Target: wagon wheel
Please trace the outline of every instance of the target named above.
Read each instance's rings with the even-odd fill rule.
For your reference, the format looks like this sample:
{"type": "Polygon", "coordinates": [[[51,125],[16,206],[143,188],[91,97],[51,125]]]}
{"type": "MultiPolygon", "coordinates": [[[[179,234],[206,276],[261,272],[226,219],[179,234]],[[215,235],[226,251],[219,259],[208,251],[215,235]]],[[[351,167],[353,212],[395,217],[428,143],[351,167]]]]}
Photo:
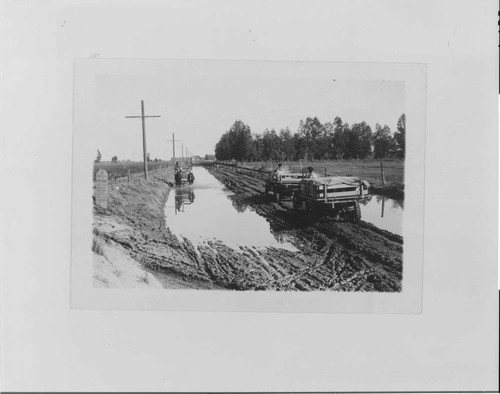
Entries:
{"type": "Polygon", "coordinates": [[[361,212],[360,205],[358,201],[356,201],[355,206],[354,216],[354,220],[357,224],[358,223],[361,221],[361,212]]]}
{"type": "Polygon", "coordinates": [[[361,219],[361,211],[360,207],[359,202],[356,201],[354,206],[354,210],[351,212],[350,213],[350,217],[353,223],[359,223],[361,219]]]}
{"type": "Polygon", "coordinates": [[[300,203],[295,196],[293,196],[293,200],[292,201],[294,213],[295,214],[297,215],[299,213],[299,209],[300,203]]]}
{"type": "Polygon", "coordinates": [[[315,219],[315,210],[312,202],[306,201],[305,206],[305,211],[306,215],[307,223],[310,224],[314,223],[315,219]]]}

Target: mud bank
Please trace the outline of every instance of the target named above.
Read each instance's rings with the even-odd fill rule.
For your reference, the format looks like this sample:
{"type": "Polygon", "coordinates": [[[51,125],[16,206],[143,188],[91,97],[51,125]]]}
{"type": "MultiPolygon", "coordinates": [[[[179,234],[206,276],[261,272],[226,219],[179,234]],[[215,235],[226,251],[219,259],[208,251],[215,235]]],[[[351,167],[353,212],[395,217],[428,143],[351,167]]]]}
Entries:
{"type": "Polygon", "coordinates": [[[169,183],[174,179],[170,169],[151,174],[151,181],[135,180],[130,184],[126,181],[118,181],[111,185],[107,211],[94,208],[94,235],[108,247],[112,248],[127,256],[155,278],[166,288],[224,289],[249,290],[325,290],[348,291],[381,291],[392,292],[401,290],[403,241],[401,237],[365,223],[357,224],[323,219],[311,226],[307,226],[294,218],[290,211],[272,202],[262,194],[263,182],[248,176],[232,173],[221,168],[208,167],[209,171],[230,190],[235,193],[231,198],[249,206],[269,222],[271,232],[277,237],[285,237],[298,251],[286,250],[272,247],[258,248],[247,246],[232,247],[215,240],[194,246],[190,239],[172,234],[165,219],[164,208],[171,190],[169,183]]]}
{"type": "MultiPolygon", "coordinates": [[[[94,284],[97,276],[104,276],[98,271],[103,269],[97,262],[104,257],[108,263],[120,268],[120,259],[113,258],[111,253],[105,253],[111,249],[115,251],[114,255],[120,254],[128,257],[138,265],[139,269],[151,274],[166,288],[216,288],[217,286],[204,280],[203,276],[197,275],[197,269],[192,267],[191,260],[188,256],[191,251],[187,251],[170,232],[166,226],[163,209],[169,195],[170,188],[169,183],[173,181],[173,173],[171,169],[166,169],[150,174],[150,180],[136,179],[129,183],[125,180],[116,181],[110,184],[107,210],[94,206],[94,213],[93,232],[98,241],[103,242],[104,256],[94,253],[94,284]]],[[[114,280],[114,285],[106,284],[110,287],[126,287],[130,284],[124,280],[120,281],[114,280]]]]}

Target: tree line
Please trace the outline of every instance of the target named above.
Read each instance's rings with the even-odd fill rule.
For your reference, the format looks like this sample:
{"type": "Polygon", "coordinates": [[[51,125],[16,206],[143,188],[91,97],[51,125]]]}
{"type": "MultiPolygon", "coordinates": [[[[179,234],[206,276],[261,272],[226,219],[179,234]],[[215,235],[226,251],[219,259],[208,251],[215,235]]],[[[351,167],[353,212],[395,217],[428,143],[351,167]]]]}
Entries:
{"type": "Polygon", "coordinates": [[[293,134],[288,127],[279,130],[267,129],[261,134],[252,134],[249,126],[240,120],[235,121],[231,128],[223,134],[215,147],[215,156],[217,160],[258,161],[275,160],[288,161],[299,160],[314,160],[382,158],[392,158],[405,159],[405,137],[406,119],[403,113],[397,121],[397,130],[393,133],[387,125],[382,126],[377,123],[374,132],[366,122],[352,124],[344,123],[340,117],[336,117],[333,122],[321,123],[317,117],[301,120],[297,131],[293,134]]]}

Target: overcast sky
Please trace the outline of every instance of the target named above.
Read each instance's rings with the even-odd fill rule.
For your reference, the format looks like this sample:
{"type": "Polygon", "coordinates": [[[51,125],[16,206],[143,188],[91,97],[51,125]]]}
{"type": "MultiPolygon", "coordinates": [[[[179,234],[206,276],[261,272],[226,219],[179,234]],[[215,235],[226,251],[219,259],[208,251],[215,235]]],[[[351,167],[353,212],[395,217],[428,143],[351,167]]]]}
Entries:
{"type": "Polygon", "coordinates": [[[235,120],[241,120],[249,125],[253,133],[262,133],[266,128],[278,130],[288,126],[292,132],[297,131],[300,119],[317,116],[322,123],[332,121],[337,115],[350,124],[365,121],[374,129],[376,123],[386,124],[394,131],[399,117],[404,111],[404,82],[398,81],[340,79],[335,75],[334,67],[323,64],[319,68],[313,63],[287,62],[204,61],[144,61],[129,67],[126,60],[117,60],[117,73],[108,70],[95,77],[95,147],[101,151],[104,160],[110,160],[114,154],[120,159],[131,159],[140,160],[142,156],[142,132],[140,119],[125,119],[126,115],[140,115],[140,100],[144,99],[146,115],[161,115],[161,118],[146,119],[147,149],[152,158],[171,159],[172,152],[172,132],[180,142],[176,144],[176,155],[180,156],[181,147],[187,148],[193,154],[204,155],[212,152],[221,135],[230,128],[235,120]]]}

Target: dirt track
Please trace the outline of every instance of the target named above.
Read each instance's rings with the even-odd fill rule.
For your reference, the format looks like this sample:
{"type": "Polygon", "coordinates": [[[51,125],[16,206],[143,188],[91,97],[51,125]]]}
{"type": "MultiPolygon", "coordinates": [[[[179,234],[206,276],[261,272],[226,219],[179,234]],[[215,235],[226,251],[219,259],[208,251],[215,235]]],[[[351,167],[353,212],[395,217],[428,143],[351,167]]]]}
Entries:
{"type": "Polygon", "coordinates": [[[171,172],[156,173],[150,182],[137,182],[131,185],[122,182],[111,188],[109,209],[105,211],[95,210],[94,232],[108,243],[121,249],[155,275],[168,288],[219,288],[245,290],[324,290],[328,289],[340,291],[381,291],[388,292],[401,291],[403,242],[400,236],[379,229],[365,222],[358,224],[325,218],[310,226],[295,218],[292,211],[273,202],[263,194],[263,181],[245,175],[235,174],[223,168],[208,167],[210,172],[235,194],[232,198],[250,206],[260,215],[266,218],[275,236],[287,238],[300,252],[271,248],[253,248],[244,246],[234,249],[215,241],[196,247],[185,238],[181,241],[171,233],[165,220],[163,210],[170,188],[166,182],[173,179],[171,172]]]}

